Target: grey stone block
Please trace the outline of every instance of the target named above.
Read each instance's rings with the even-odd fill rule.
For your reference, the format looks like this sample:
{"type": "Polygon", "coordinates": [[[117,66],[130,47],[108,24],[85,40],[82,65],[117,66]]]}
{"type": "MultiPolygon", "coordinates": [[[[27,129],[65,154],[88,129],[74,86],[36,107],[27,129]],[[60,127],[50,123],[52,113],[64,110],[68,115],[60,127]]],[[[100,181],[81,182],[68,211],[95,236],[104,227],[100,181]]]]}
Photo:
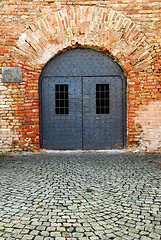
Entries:
{"type": "Polygon", "coordinates": [[[17,82],[18,83],[22,82],[22,68],[20,67],[2,67],[2,82],[5,83],[13,83],[17,82]]]}

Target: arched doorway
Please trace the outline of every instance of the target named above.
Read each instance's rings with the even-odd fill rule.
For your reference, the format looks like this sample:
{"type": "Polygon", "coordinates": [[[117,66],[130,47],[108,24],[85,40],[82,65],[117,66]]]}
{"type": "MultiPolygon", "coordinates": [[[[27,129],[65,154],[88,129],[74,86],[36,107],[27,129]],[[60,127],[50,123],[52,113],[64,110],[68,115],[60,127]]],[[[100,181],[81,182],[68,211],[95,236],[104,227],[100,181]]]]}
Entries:
{"type": "Polygon", "coordinates": [[[77,48],[62,53],[53,58],[44,68],[41,74],[40,79],[40,131],[41,147],[46,149],[61,150],[84,149],[113,149],[125,147],[126,139],[126,81],[122,69],[110,57],[103,53],[91,49],[77,48]]]}

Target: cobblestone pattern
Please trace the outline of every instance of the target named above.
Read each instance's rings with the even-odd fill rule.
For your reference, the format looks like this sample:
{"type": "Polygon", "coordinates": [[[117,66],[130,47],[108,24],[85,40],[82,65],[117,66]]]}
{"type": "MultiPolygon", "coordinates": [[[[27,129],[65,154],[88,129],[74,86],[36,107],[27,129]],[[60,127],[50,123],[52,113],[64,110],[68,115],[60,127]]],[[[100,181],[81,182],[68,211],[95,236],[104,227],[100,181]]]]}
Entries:
{"type": "Polygon", "coordinates": [[[88,239],[95,240],[120,239],[161,240],[161,226],[160,222],[161,218],[160,206],[161,202],[161,169],[154,164],[154,161],[161,161],[161,156],[127,154],[89,153],[68,154],[64,153],[62,154],[37,154],[22,156],[1,157],[0,162],[0,183],[1,187],[0,196],[0,240],[13,239],[30,240],[28,239],[43,240],[55,239],[56,240],[75,239],[84,240],[88,239]]]}

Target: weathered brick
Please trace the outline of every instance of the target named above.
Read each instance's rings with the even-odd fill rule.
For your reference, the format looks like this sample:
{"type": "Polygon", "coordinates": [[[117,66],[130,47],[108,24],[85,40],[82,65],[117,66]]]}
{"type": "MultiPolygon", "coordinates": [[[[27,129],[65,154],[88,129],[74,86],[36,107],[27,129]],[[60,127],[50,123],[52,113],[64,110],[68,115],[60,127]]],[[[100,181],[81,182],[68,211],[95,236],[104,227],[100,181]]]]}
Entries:
{"type": "Polygon", "coordinates": [[[161,17],[160,1],[137,1],[137,5],[125,0],[120,2],[94,1],[76,1],[70,0],[67,2],[61,1],[24,1],[20,0],[14,1],[2,1],[0,7],[0,21],[1,19],[0,34],[1,43],[0,50],[0,66],[5,67],[18,66],[22,67],[22,83],[2,83],[1,68],[0,71],[0,126],[6,133],[1,133],[0,151],[14,151],[35,149],[39,149],[39,111],[38,100],[39,96],[38,89],[39,76],[44,65],[53,57],[65,49],[75,47],[79,45],[103,51],[111,55],[123,69],[127,78],[127,121],[128,147],[135,147],[150,151],[161,151],[161,130],[160,126],[161,118],[160,114],[161,110],[161,71],[161,60],[160,56],[161,48],[160,15],[161,17]],[[30,135],[30,144],[26,146],[26,136],[30,135]],[[31,130],[29,126],[33,126],[31,130]]]}

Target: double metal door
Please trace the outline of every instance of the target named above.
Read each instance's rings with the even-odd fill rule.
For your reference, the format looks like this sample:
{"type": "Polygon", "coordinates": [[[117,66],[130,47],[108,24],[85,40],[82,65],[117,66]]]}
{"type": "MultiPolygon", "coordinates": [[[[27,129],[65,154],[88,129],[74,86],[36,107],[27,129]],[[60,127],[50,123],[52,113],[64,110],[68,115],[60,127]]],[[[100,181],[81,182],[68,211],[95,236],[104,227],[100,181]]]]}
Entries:
{"type": "Polygon", "coordinates": [[[86,149],[113,149],[123,147],[123,128],[122,130],[123,122],[122,79],[120,76],[111,76],[91,77],[44,77],[42,80],[41,92],[42,91],[41,99],[42,109],[41,113],[42,115],[42,147],[46,149],[61,150],[86,149]]]}

